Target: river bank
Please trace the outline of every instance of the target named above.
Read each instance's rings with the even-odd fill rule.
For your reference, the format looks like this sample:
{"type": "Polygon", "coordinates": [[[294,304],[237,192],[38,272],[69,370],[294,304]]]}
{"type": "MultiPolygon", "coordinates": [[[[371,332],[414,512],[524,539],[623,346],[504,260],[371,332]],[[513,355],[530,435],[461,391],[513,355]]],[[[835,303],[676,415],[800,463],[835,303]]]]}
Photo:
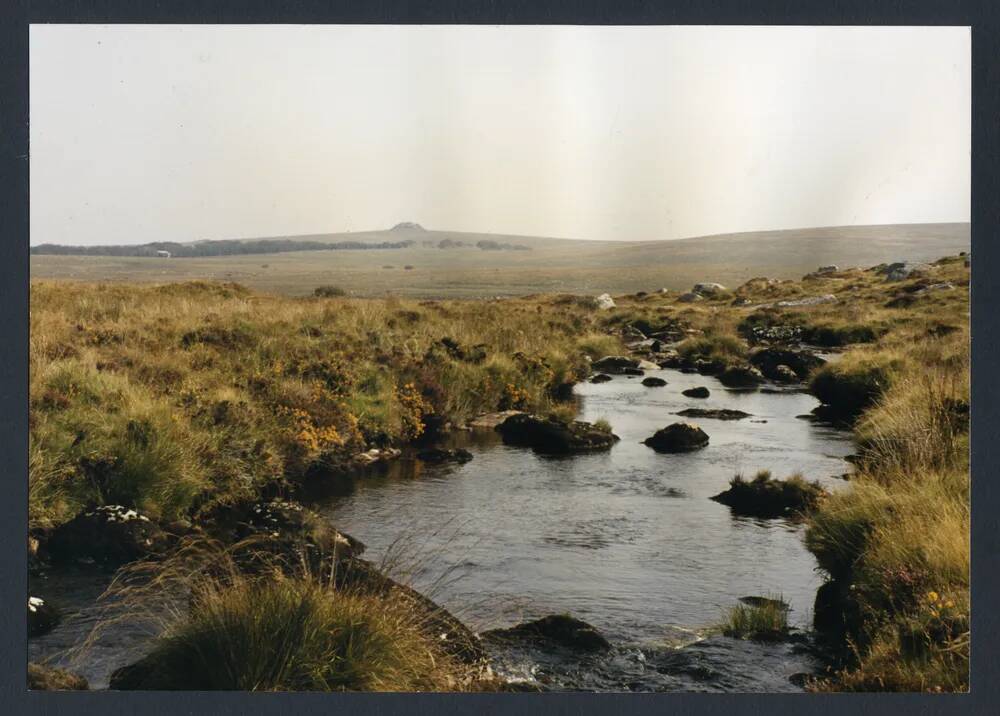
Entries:
{"type": "MultiPolygon", "coordinates": [[[[126,530],[138,551],[208,523],[219,509],[342,486],[341,493],[313,504],[328,523],[367,543],[369,555],[384,563],[394,544],[423,544],[428,551],[399,574],[479,631],[567,610],[596,625],[615,649],[582,672],[563,657],[491,655],[510,677],[554,688],[779,690],[804,683],[802,673],[816,672],[811,644],[758,647],[699,633],[739,598],[777,592],[789,601],[791,626],[807,629],[820,582],[810,550],[836,586],[836,599],[822,600],[825,631],[851,638],[861,648],[823,688],[873,683],[852,678],[869,654],[887,653],[885,630],[918,657],[961,636],[961,620],[916,625],[908,643],[893,623],[927,611],[924,603],[888,604],[878,596],[935,594],[934,610],[962,610],[962,588],[961,547],[931,565],[916,527],[933,527],[934,514],[916,511],[907,537],[915,553],[876,552],[878,570],[868,569],[868,552],[892,537],[879,506],[890,503],[902,459],[919,472],[963,476],[961,415],[963,319],[962,262],[947,261],[896,282],[878,270],[823,273],[799,282],[752,281],[734,292],[706,283],[685,295],[652,294],[618,297],[605,309],[578,297],[535,297],[491,304],[370,302],[330,299],[299,301],[253,296],[236,287],[190,286],[147,289],[39,286],[32,314],[32,536],[39,560],[51,555],[72,515],[110,515],[99,506],[115,504],[115,530],[126,530]],[[832,497],[821,502],[804,535],[800,521],[741,518],[710,498],[723,491],[733,474],[759,471],[823,480],[832,497]],[[483,410],[528,410],[564,426],[576,415],[598,427],[582,444],[589,452],[555,459],[534,448],[448,435],[483,410]],[[641,443],[695,409],[705,437],[688,452],[664,454],[641,443]],[[929,402],[901,376],[914,361],[952,377],[952,388],[929,402]],[[396,449],[417,442],[468,451],[472,459],[435,466],[396,449]],[[847,504],[867,500],[862,541],[832,536],[847,504]],[[938,429],[940,448],[919,454],[902,430],[923,417],[938,429]],[[849,348],[843,359],[824,364],[798,346],[805,340],[849,348]],[[863,448],[846,490],[850,442],[825,421],[854,426],[863,448]],[[448,580],[456,568],[487,597],[480,608],[448,580]],[[382,465],[388,475],[344,482],[337,475],[382,465]],[[699,638],[669,659],[675,629],[699,638]],[[762,676],[733,652],[775,665],[762,676]],[[886,569],[911,579],[905,586],[885,582],[886,569]],[[866,589],[848,597],[841,587],[860,578],[866,589]],[[676,681],[685,670],[710,676],[676,681]],[[593,442],[610,429],[620,440],[593,442]],[[516,618],[508,608],[526,594],[516,618]],[[683,661],[700,652],[701,667],[683,661]],[[825,404],[802,392],[806,384],[825,404]]],[[[83,546],[68,561],[95,559],[93,539],[62,541],[83,546]]],[[[33,640],[43,656],[60,632],[33,640]]],[[[961,488],[943,496],[961,510],[961,488]]],[[[961,537],[961,514],[948,534],[961,537]]]]}

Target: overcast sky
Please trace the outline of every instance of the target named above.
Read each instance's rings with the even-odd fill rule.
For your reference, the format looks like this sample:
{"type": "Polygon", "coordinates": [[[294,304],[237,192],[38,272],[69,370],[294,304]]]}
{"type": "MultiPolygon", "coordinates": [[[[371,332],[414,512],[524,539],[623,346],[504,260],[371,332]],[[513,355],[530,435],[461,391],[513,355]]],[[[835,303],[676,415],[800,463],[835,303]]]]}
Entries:
{"type": "Polygon", "coordinates": [[[433,229],[599,239],[651,240],[740,231],[854,224],[968,221],[970,197],[970,36],[965,28],[678,28],[311,26],[35,26],[30,30],[31,243],[134,243],[372,230],[411,220],[433,229]]]}

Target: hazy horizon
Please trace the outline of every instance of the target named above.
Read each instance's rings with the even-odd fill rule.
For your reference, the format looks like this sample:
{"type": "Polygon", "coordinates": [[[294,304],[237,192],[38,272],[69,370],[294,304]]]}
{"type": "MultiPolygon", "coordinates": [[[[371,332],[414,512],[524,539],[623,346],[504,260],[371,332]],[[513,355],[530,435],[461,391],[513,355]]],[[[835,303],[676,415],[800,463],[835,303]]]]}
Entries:
{"type": "Polygon", "coordinates": [[[31,244],[129,244],[376,231],[410,220],[429,230],[565,238],[645,241],[812,227],[969,222],[970,198],[970,49],[968,28],[315,26],[31,26],[30,37],[31,244]]]}

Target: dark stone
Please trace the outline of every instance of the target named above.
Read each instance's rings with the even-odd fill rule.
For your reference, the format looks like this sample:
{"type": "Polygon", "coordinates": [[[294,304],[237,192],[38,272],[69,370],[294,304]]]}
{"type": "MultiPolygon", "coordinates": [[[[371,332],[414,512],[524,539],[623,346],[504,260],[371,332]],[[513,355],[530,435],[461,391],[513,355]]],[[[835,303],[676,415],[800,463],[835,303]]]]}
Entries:
{"type": "Polygon", "coordinates": [[[719,381],[727,387],[754,387],[764,382],[764,377],[758,369],[751,366],[732,366],[725,369],[718,377],[719,381]]]}
{"type": "Polygon", "coordinates": [[[663,359],[658,364],[660,368],[665,368],[679,369],[684,366],[684,361],[678,354],[674,353],[663,359]]]}
{"type": "Polygon", "coordinates": [[[821,585],[817,591],[813,611],[813,626],[823,639],[841,645],[848,635],[857,629],[861,624],[860,613],[856,602],[852,597],[846,580],[834,579],[821,585]]]}
{"type": "Polygon", "coordinates": [[[64,690],[89,690],[88,681],[83,677],[65,670],[51,667],[29,661],[27,669],[27,685],[29,690],[59,691],[64,690]]]}
{"type": "Polygon", "coordinates": [[[693,367],[696,372],[702,375],[716,376],[722,373],[726,370],[725,364],[718,360],[709,360],[700,358],[693,361],[693,367]]]}
{"type": "Polygon", "coordinates": [[[247,572],[253,572],[259,566],[264,567],[275,557],[284,558],[291,564],[301,564],[303,556],[308,558],[310,565],[314,567],[329,558],[337,562],[356,557],[364,553],[365,545],[351,536],[335,529],[323,517],[295,502],[276,500],[271,501],[243,501],[228,505],[220,505],[204,516],[202,522],[210,535],[227,544],[246,542],[246,550],[234,549],[233,556],[247,572]]]}
{"type": "Polygon", "coordinates": [[[686,452],[702,448],[708,445],[709,437],[702,429],[697,426],[685,423],[674,423],[658,431],[652,436],[644,441],[644,444],[659,452],[672,453],[686,452]]]}
{"type": "Polygon", "coordinates": [[[816,675],[800,672],[791,675],[788,680],[792,684],[801,688],[806,688],[815,676],[816,675]]]}
{"type": "Polygon", "coordinates": [[[682,391],[682,395],[692,398],[707,398],[710,396],[710,392],[707,387],[699,386],[682,391]]]}
{"type": "Polygon", "coordinates": [[[647,387],[661,387],[667,385],[667,381],[663,379],[658,377],[651,376],[643,379],[642,384],[647,387]]]}
{"type": "Polygon", "coordinates": [[[637,368],[631,368],[627,367],[619,370],[620,375],[633,376],[643,376],[645,372],[641,369],[637,368]]]}
{"type": "Polygon", "coordinates": [[[798,375],[789,367],[783,364],[776,367],[770,376],[772,380],[782,383],[794,383],[800,380],[798,375]]]}
{"type": "Polygon", "coordinates": [[[51,560],[57,563],[63,563],[79,560],[88,560],[107,565],[119,565],[160,553],[166,548],[169,537],[156,524],[136,511],[119,505],[108,505],[83,512],[54,530],[47,543],[47,550],[51,560]]]}
{"type": "Polygon", "coordinates": [[[608,651],[612,646],[597,629],[583,621],[567,615],[550,615],[537,620],[526,622],[510,628],[491,630],[482,634],[483,638],[499,641],[508,641],[521,640],[562,647],[573,651],[590,652],[608,651]]]}
{"type": "Polygon", "coordinates": [[[551,418],[545,418],[528,414],[518,414],[510,417],[495,428],[500,433],[505,444],[528,447],[545,454],[567,454],[611,449],[609,448],[620,439],[612,433],[595,427],[590,423],[575,421],[567,423],[551,418]]]}
{"type": "Polygon", "coordinates": [[[752,416],[742,411],[730,409],[711,409],[690,408],[675,413],[685,417],[702,418],[708,418],[722,420],[739,420],[752,416]]]}
{"type": "Polygon", "coordinates": [[[550,392],[553,398],[559,401],[567,401],[572,398],[573,394],[574,383],[570,382],[562,382],[552,387],[550,392]]]}
{"type": "Polygon", "coordinates": [[[48,600],[35,596],[29,596],[27,603],[28,636],[33,637],[42,635],[52,630],[60,622],[60,613],[48,600]]]}
{"type": "Polygon", "coordinates": [[[467,450],[461,448],[453,449],[430,448],[421,451],[416,454],[417,458],[425,462],[433,463],[456,462],[464,463],[473,459],[472,453],[467,450]]]}
{"type": "Polygon", "coordinates": [[[810,352],[777,347],[768,347],[754,352],[750,359],[751,365],[757,368],[764,376],[773,380],[780,380],[788,375],[778,370],[781,366],[785,366],[792,371],[798,380],[805,380],[814,371],[824,365],[826,361],[810,352]]]}
{"type": "Polygon", "coordinates": [[[603,373],[599,373],[593,377],[590,381],[591,383],[596,384],[607,382],[612,380],[611,376],[603,373]]]}
{"type": "Polygon", "coordinates": [[[625,369],[638,369],[639,361],[630,357],[622,356],[605,356],[592,363],[593,370],[613,374],[622,374],[625,369]]]}

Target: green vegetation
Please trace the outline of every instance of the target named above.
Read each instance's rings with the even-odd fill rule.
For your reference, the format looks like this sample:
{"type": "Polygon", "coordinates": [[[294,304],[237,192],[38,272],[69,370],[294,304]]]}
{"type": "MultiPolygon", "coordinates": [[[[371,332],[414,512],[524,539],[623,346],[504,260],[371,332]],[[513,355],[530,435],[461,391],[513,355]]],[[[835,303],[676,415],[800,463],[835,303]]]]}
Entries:
{"type": "MultiPolygon", "coordinates": [[[[731,487],[788,497],[811,507],[805,541],[834,585],[851,654],[841,671],[815,688],[870,690],[962,690],[968,687],[969,627],[969,271],[962,261],[942,260],[922,275],[891,282],[874,270],[848,270],[795,282],[753,281],[735,290],[746,306],[719,299],[682,303],[674,292],[615,297],[616,309],[596,310],[589,299],[543,296],[477,302],[326,297],[284,298],[253,293],[239,285],[198,282],[145,287],[35,281],[31,286],[29,520],[31,530],[52,528],[89,506],[112,503],[138,508],[153,518],[197,517],[217,504],[332,474],[367,448],[404,445],[449,422],[459,425],[478,413],[518,408],[565,422],[574,416],[564,387],[587,376],[590,359],[623,352],[621,332],[639,326],[685,335],[677,356],[743,370],[756,347],[820,338],[846,350],[811,376],[810,390],[829,408],[851,420],[860,452],[848,487],[822,499],[804,479],[735,481],[731,487]],[[794,305],[754,308],[781,299],[794,305]]],[[[280,669],[264,654],[248,661],[246,673],[211,674],[212,683],[255,684],[257,688],[453,688],[453,682],[422,657],[427,642],[407,631],[412,617],[352,594],[330,596],[318,586],[288,577],[267,584],[235,583],[205,592],[205,606],[172,628],[177,652],[166,641],[158,647],[178,663],[195,647],[225,665],[224,644],[288,638],[296,643],[280,669]],[[285,627],[254,611],[259,602],[285,617],[285,627]],[[399,637],[399,654],[385,647],[387,635],[399,637]],[[234,630],[212,643],[218,625],[234,630]]],[[[727,620],[728,633],[741,636],[783,633],[785,617],[764,605],[737,606],[727,620]]],[[[502,291],[516,293],[562,280],[537,254],[502,291]]],[[[423,269],[411,275],[459,294],[506,280],[473,268],[472,284],[423,269]]],[[[330,281],[355,292],[359,275],[327,275],[296,292],[330,281]]],[[[573,274],[581,283],[610,270],[631,273],[623,264],[573,274]]],[[[635,271],[628,281],[645,280],[652,291],[663,277],[635,271]]],[[[282,256],[272,258],[269,273],[280,279],[282,256]]],[[[690,287],[692,266],[686,265],[684,284],[690,287]]],[[[706,272],[703,279],[729,280],[706,272]]]]}
{"type": "Polygon", "coordinates": [[[191,517],[217,502],[252,497],[266,488],[328,473],[367,448],[406,444],[446,422],[462,423],[479,413],[516,408],[571,418],[574,410],[562,404],[566,385],[584,379],[589,369],[586,358],[621,351],[620,341],[602,331],[596,311],[540,299],[495,303],[344,299],[340,298],[292,299],[254,294],[237,285],[198,282],[150,287],[36,282],[31,286],[29,523],[32,529],[49,528],[69,519],[86,506],[113,503],[140,509],[153,518],[191,517]]]}
{"type": "Polygon", "coordinates": [[[765,598],[754,604],[738,604],[729,609],[720,627],[723,634],[732,638],[765,641],[779,640],[785,637],[788,631],[788,608],[779,596],[765,598]]]}
{"type": "Polygon", "coordinates": [[[711,362],[723,367],[739,363],[745,362],[747,351],[747,344],[736,336],[724,333],[708,333],[703,336],[686,339],[678,345],[677,352],[684,360],[691,361],[699,359],[711,362]]]}
{"type": "Polygon", "coordinates": [[[126,680],[130,688],[150,689],[282,691],[456,691],[467,675],[414,620],[414,610],[391,599],[334,590],[309,578],[240,579],[230,584],[201,584],[190,604],[190,615],[166,630],[140,668],[126,680]]]}

